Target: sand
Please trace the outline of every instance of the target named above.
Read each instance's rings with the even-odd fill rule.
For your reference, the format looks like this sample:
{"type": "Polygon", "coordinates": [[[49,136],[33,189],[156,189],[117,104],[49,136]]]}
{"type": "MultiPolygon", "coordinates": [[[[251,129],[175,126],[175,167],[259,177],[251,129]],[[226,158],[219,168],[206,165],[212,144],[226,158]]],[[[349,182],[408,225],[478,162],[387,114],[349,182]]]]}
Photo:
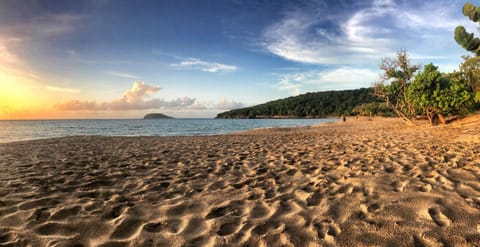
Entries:
{"type": "Polygon", "coordinates": [[[306,128],[264,129],[228,135],[197,137],[73,137],[0,144],[0,246],[271,246],[478,246],[480,242],[480,121],[462,121],[446,127],[406,127],[397,119],[371,121],[350,119],[346,122],[306,128]]]}

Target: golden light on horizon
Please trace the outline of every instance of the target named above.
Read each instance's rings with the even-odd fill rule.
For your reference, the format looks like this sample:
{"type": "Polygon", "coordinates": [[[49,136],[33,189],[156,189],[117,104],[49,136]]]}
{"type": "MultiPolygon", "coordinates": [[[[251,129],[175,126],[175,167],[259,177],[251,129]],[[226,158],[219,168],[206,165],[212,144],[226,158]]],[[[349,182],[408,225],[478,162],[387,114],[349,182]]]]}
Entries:
{"type": "Polygon", "coordinates": [[[27,113],[31,113],[36,117],[40,112],[44,112],[46,107],[52,104],[50,98],[43,90],[39,90],[39,86],[34,82],[28,79],[27,77],[15,74],[9,73],[0,70],[0,119],[30,118],[27,113]]]}

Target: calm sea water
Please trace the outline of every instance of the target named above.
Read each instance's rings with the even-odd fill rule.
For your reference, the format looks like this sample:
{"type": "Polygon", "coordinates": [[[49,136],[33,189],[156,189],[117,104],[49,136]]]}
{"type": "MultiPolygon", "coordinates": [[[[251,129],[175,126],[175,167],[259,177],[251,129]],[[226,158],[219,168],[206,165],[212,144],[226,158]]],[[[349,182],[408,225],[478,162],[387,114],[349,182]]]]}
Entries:
{"type": "Polygon", "coordinates": [[[32,120],[24,121],[8,120],[0,121],[0,143],[15,141],[79,135],[123,136],[174,136],[197,135],[208,135],[229,133],[257,128],[274,127],[283,127],[306,126],[336,121],[336,119],[153,119],[147,120],[139,119],[137,120],[32,120]]]}

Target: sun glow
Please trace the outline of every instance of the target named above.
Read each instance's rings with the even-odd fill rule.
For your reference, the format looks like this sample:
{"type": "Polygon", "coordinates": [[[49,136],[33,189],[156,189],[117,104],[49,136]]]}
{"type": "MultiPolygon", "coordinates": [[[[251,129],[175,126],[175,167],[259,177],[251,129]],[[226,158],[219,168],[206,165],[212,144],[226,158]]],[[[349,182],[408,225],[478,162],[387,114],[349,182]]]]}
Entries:
{"type": "Polygon", "coordinates": [[[39,90],[38,84],[31,80],[26,76],[19,75],[2,70],[0,70],[0,119],[6,119],[27,118],[24,116],[26,112],[37,113],[43,112],[47,105],[51,104],[48,96],[41,90],[39,90]]]}

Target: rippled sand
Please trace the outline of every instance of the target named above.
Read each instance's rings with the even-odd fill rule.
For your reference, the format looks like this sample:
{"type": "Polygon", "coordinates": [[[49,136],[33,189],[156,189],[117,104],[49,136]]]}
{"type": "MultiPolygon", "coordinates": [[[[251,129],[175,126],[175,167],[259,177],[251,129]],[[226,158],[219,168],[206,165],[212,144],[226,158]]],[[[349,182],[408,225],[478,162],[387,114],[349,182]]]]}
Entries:
{"type": "Polygon", "coordinates": [[[380,120],[368,121],[351,119],[345,123],[306,128],[264,129],[229,135],[201,137],[75,137],[0,144],[0,245],[27,246],[222,246],[239,245],[262,246],[474,246],[480,242],[480,121],[463,121],[447,127],[408,128],[397,120],[380,120]]]}

